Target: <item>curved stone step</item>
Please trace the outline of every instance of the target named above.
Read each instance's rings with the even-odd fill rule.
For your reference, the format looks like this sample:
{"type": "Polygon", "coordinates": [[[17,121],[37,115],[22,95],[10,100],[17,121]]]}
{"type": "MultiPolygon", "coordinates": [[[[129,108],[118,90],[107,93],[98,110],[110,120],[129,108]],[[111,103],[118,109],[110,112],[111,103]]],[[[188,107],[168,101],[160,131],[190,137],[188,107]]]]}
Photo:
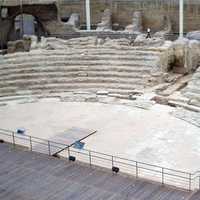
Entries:
{"type": "Polygon", "coordinates": [[[17,94],[22,95],[24,90],[25,94],[34,94],[39,92],[42,93],[48,92],[50,93],[52,92],[57,93],[62,92],[66,92],[83,91],[96,92],[99,90],[104,90],[112,92],[121,93],[125,93],[133,91],[137,88],[141,89],[145,88],[145,86],[141,84],[133,84],[135,85],[129,84],[124,84],[126,85],[112,83],[106,84],[108,83],[97,83],[99,84],[93,83],[81,83],[83,84],[77,83],[71,84],[70,82],[69,84],[63,83],[52,83],[50,84],[43,84],[45,85],[40,84],[26,85],[26,87],[22,88],[16,86],[10,86],[0,87],[0,96],[4,96],[15,95],[17,94]]]}
{"type": "Polygon", "coordinates": [[[153,62],[145,62],[141,60],[139,61],[129,62],[131,61],[117,61],[113,60],[107,61],[102,60],[100,61],[79,61],[79,62],[75,60],[70,61],[68,60],[61,61],[59,60],[49,61],[49,59],[45,59],[42,61],[37,61],[39,60],[33,61],[23,62],[13,63],[7,64],[9,63],[4,64],[0,64],[0,70],[8,68],[25,67],[25,66],[30,67],[38,66],[38,67],[47,65],[62,66],[70,66],[68,65],[80,67],[81,66],[109,66],[107,67],[114,66],[128,66],[132,67],[137,66],[154,67],[157,66],[157,63],[153,62]]]}
{"type": "Polygon", "coordinates": [[[0,75],[8,75],[14,73],[18,74],[22,73],[41,72],[61,72],[65,73],[69,72],[86,72],[84,73],[91,72],[105,72],[103,73],[108,72],[118,73],[116,72],[123,73],[149,73],[153,68],[154,67],[144,66],[99,66],[95,65],[89,66],[75,66],[71,65],[67,66],[54,66],[56,65],[52,63],[52,65],[42,66],[44,65],[40,66],[38,63],[38,66],[16,66],[12,68],[7,67],[7,66],[4,68],[0,68],[0,75]]]}
{"type": "Polygon", "coordinates": [[[3,81],[15,79],[15,80],[20,79],[24,79],[43,78],[47,77],[45,78],[58,77],[56,78],[63,77],[97,77],[101,78],[104,77],[123,78],[129,79],[144,78],[148,78],[151,76],[146,74],[140,73],[133,73],[115,72],[93,72],[89,71],[83,72],[85,71],[69,72],[70,71],[63,72],[65,71],[57,72],[59,71],[50,72],[48,71],[44,72],[38,71],[40,72],[21,73],[15,73],[3,74],[5,75],[0,74],[1,76],[1,81],[3,81]]]}
{"type": "Polygon", "coordinates": [[[110,84],[108,83],[122,84],[129,84],[133,85],[138,83],[142,83],[145,84],[145,79],[138,78],[132,79],[121,78],[105,77],[100,77],[102,78],[96,77],[61,77],[63,78],[53,77],[50,78],[48,77],[41,78],[37,76],[35,77],[29,77],[29,79],[14,79],[10,80],[0,81],[0,87],[4,87],[5,85],[16,86],[14,85],[22,87],[28,85],[41,84],[46,85],[44,84],[55,83],[65,83],[67,84],[72,83],[70,84],[76,83],[80,83],[80,85],[83,83],[105,83],[110,84]]]}
{"type": "Polygon", "coordinates": [[[195,85],[191,82],[189,82],[189,84],[181,91],[188,91],[196,93],[199,93],[200,95],[200,86],[199,85],[195,85]]]}
{"type": "MultiPolygon", "coordinates": [[[[78,50],[87,49],[87,48],[92,50],[93,49],[109,49],[118,50],[122,50],[127,51],[125,50],[135,51],[139,50],[149,52],[147,51],[155,52],[159,52],[161,53],[167,50],[168,46],[164,47],[166,46],[157,47],[143,46],[128,46],[124,45],[124,46],[117,45],[109,46],[107,45],[103,46],[87,45],[75,45],[71,44],[73,45],[60,45],[60,49],[63,50],[67,50],[71,49],[74,50],[78,50]]],[[[55,47],[59,48],[58,46],[55,47]]]]}
{"type": "Polygon", "coordinates": [[[130,51],[126,50],[126,51],[121,50],[117,50],[109,49],[111,50],[103,49],[93,49],[95,50],[88,49],[84,49],[82,50],[69,50],[71,51],[51,50],[34,51],[28,52],[20,52],[12,54],[7,54],[3,57],[5,60],[10,59],[17,59],[20,55],[21,57],[26,56],[31,56],[31,57],[44,55],[45,56],[49,56],[54,55],[58,56],[65,55],[69,56],[74,55],[84,55],[97,56],[101,55],[102,56],[118,56],[116,55],[125,56],[160,56],[161,54],[162,53],[151,51],[153,52],[147,51],[148,52],[139,50],[130,51]]]}
{"type": "Polygon", "coordinates": [[[36,62],[34,61],[40,62],[38,61],[43,62],[48,60],[49,62],[53,62],[58,60],[60,61],[64,61],[80,63],[85,62],[94,62],[99,63],[97,62],[110,63],[117,63],[115,62],[124,63],[134,63],[135,61],[146,62],[154,62],[159,61],[159,58],[156,56],[123,56],[125,57],[119,56],[98,56],[86,55],[88,56],[82,55],[83,56],[79,55],[68,56],[64,55],[58,56],[53,55],[51,56],[43,56],[42,54],[39,56],[34,57],[30,56],[20,57],[17,59],[8,59],[7,58],[6,63],[11,64],[17,64],[29,62],[36,62]]]}
{"type": "Polygon", "coordinates": [[[62,47],[57,50],[35,50],[28,52],[20,52],[3,56],[0,65],[0,95],[25,94],[41,94],[80,90],[91,91],[106,90],[120,92],[121,93],[140,88],[145,88],[156,84],[157,80],[151,76],[151,72],[159,63],[161,54],[166,50],[166,47],[149,47],[139,46],[135,47],[129,46],[97,46],[91,45],[94,40],[88,42],[88,38],[81,39],[77,44],[77,39],[69,41],[58,40],[55,38],[51,41],[53,46],[61,42],[62,47]],[[72,48],[69,46],[74,45],[72,48]]]}
{"type": "MultiPolygon", "coordinates": [[[[1,92],[1,88],[0,91],[0,102],[3,101],[5,101],[5,99],[9,100],[10,99],[12,100],[13,98],[18,99],[21,97],[31,98],[32,97],[64,97],[66,93],[75,93],[77,92],[94,93],[94,94],[98,92],[101,88],[104,90],[108,91],[109,93],[126,95],[130,94],[134,92],[134,89],[127,89],[129,90],[122,88],[124,89],[112,88],[104,88],[100,87],[92,88],[93,87],[87,88],[80,88],[76,87],[78,88],[73,88],[73,92],[72,89],[60,88],[56,88],[56,90],[55,90],[51,88],[42,90],[40,89],[37,90],[36,88],[29,91],[24,90],[12,91],[7,90],[7,92],[1,92]]],[[[143,87],[140,88],[143,89],[143,87]]]]}
{"type": "Polygon", "coordinates": [[[188,92],[184,92],[184,96],[189,98],[190,99],[195,99],[200,100],[200,93],[190,92],[192,91],[186,91],[188,92]]]}
{"type": "Polygon", "coordinates": [[[47,39],[47,43],[57,45],[61,47],[61,48],[67,46],[65,47],[69,47],[86,48],[84,47],[89,46],[95,48],[107,48],[124,49],[141,49],[154,50],[161,51],[166,49],[169,44],[164,46],[164,45],[159,47],[145,46],[140,46],[122,45],[118,45],[114,42],[112,46],[110,45],[95,45],[95,40],[89,40],[91,41],[84,40],[86,41],[80,40],[79,41],[77,37],[76,39],[72,41],[73,40],[65,40],[59,41],[56,39],[47,39]]]}
{"type": "Polygon", "coordinates": [[[0,87],[0,96],[1,96],[6,93],[7,93],[11,94],[16,92],[18,88],[17,86],[7,86],[3,87],[0,87]]]}
{"type": "Polygon", "coordinates": [[[6,67],[2,69],[1,67],[0,70],[0,76],[5,76],[11,74],[15,74],[34,73],[46,72],[55,73],[101,73],[99,72],[106,73],[122,73],[127,74],[125,73],[136,74],[141,73],[145,74],[149,74],[151,72],[150,71],[154,68],[145,66],[146,67],[139,66],[135,67],[135,66],[90,66],[62,66],[49,65],[45,66],[35,66],[27,67],[29,66],[23,67],[25,66],[20,67],[16,66],[12,68],[6,67]]]}

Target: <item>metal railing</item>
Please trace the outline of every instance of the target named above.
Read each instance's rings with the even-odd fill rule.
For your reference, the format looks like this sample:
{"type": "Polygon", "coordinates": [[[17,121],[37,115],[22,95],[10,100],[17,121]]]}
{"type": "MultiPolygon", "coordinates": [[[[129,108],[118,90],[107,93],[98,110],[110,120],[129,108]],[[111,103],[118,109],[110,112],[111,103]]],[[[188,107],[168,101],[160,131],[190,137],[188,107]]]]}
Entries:
{"type": "Polygon", "coordinates": [[[111,168],[115,167],[119,168],[121,172],[135,176],[137,178],[142,178],[147,179],[153,181],[159,182],[163,185],[169,185],[188,190],[200,189],[200,171],[193,173],[177,170],[146,163],[128,159],[119,157],[90,150],[84,149],[80,150],[73,147],[65,144],[60,143],[36,137],[28,135],[22,135],[10,130],[0,129],[0,139],[12,144],[15,148],[17,144],[18,145],[27,147],[31,151],[53,155],[57,152],[61,150],[65,149],[59,156],[66,158],[73,156],[79,161],[88,163],[91,166],[98,166],[113,169],[111,168]]]}

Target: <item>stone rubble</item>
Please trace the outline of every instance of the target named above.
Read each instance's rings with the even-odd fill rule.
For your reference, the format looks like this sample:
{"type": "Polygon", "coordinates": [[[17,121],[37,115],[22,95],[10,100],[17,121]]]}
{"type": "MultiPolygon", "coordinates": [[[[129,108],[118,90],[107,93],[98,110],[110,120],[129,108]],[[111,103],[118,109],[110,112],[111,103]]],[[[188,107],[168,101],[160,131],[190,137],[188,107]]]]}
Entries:
{"type": "Polygon", "coordinates": [[[200,31],[194,31],[187,33],[186,38],[190,39],[191,40],[199,40],[200,42],[200,31]]]}
{"type": "Polygon", "coordinates": [[[112,14],[110,9],[105,9],[102,16],[101,23],[100,22],[97,26],[97,29],[95,30],[100,31],[105,31],[112,30],[112,21],[111,17],[112,19],[112,14]]]}
{"type": "Polygon", "coordinates": [[[154,37],[150,38],[146,38],[146,34],[139,34],[134,41],[134,45],[137,46],[145,46],[143,45],[150,46],[156,46],[158,47],[164,45],[165,41],[164,38],[154,37]]]}
{"type": "Polygon", "coordinates": [[[200,106],[200,80],[199,82],[200,74],[200,66],[193,75],[191,79],[188,82],[187,86],[181,90],[182,95],[186,97],[190,100],[189,103],[190,105],[199,106],[200,106]]]}
{"type": "Polygon", "coordinates": [[[172,115],[175,117],[188,122],[198,127],[200,127],[200,113],[198,112],[194,112],[181,108],[176,109],[175,111],[171,112],[171,116],[172,115]]]}
{"type": "Polygon", "coordinates": [[[126,25],[125,31],[129,32],[130,33],[137,34],[141,34],[141,33],[143,29],[142,24],[142,13],[139,11],[137,11],[133,13],[133,15],[132,24],[131,24],[127,26],[126,25]]]}
{"type": "Polygon", "coordinates": [[[193,71],[197,68],[200,61],[200,42],[199,42],[195,40],[189,40],[185,38],[183,39],[179,39],[174,42],[172,47],[174,51],[174,64],[173,71],[177,73],[185,74],[189,73],[193,71]]]}
{"type": "Polygon", "coordinates": [[[172,25],[171,20],[169,16],[164,16],[163,19],[163,29],[162,30],[155,33],[154,36],[157,37],[163,37],[164,39],[165,35],[166,35],[170,33],[171,31],[172,33],[172,25]]]}
{"type": "Polygon", "coordinates": [[[73,27],[71,28],[79,28],[80,24],[80,18],[79,14],[75,13],[72,13],[67,23],[65,24],[71,26],[73,27]]]}

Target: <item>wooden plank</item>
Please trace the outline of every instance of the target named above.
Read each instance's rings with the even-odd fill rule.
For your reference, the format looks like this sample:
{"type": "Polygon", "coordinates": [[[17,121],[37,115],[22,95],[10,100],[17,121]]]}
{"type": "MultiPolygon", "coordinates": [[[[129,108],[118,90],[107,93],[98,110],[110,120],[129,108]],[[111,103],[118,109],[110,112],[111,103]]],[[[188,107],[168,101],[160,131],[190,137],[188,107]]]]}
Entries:
{"type": "MultiPolygon", "coordinates": [[[[10,148],[7,144],[0,144],[0,199],[9,200],[13,199],[28,200],[26,199],[35,200],[81,200],[98,200],[102,199],[107,200],[120,200],[124,199],[129,200],[142,200],[146,199],[151,200],[180,200],[187,199],[192,193],[168,187],[156,183],[125,176],[118,174],[114,174],[109,170],[103,170],[99,168],[90,168],[89,166],[62,160],[33,152],[24,151],[17,149],[10,148]]],[[[199,200],[200,194],[196,193],[190,200],[199,200]]]]}
{"type": "Polygon", "coordinates": [[[198,191],[193,195],[192,196],[190,199],[191,200],[200,200],[200,191],[198,191]]]}

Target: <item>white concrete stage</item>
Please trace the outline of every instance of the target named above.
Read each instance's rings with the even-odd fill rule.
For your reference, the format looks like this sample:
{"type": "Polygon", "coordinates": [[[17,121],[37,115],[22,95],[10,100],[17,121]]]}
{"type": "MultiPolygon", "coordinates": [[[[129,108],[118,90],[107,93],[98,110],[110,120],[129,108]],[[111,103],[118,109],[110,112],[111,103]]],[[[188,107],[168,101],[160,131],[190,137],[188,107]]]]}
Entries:
{"type": "Polygon", "coordinates": [[[167,106],[155,105],[149,110],[119,105],[114,105],[95,103],[82,103],[54,102],[44,101],[42,102],[12,105],[0,107],[0,127],[2,128],[15,130],[20,127],[24,127],[27,131],[27,134],[51,140],[56,135],[72,127],[77,127],[95,130],[98,132],[83,141],[86,143],[85,148],[92,150],[101,152],[158,165],[170,168],[189,171],[195,171],[200,169],[200,129],[184,121],[178,119],[168,114],[174,109],[167,106]]]}

